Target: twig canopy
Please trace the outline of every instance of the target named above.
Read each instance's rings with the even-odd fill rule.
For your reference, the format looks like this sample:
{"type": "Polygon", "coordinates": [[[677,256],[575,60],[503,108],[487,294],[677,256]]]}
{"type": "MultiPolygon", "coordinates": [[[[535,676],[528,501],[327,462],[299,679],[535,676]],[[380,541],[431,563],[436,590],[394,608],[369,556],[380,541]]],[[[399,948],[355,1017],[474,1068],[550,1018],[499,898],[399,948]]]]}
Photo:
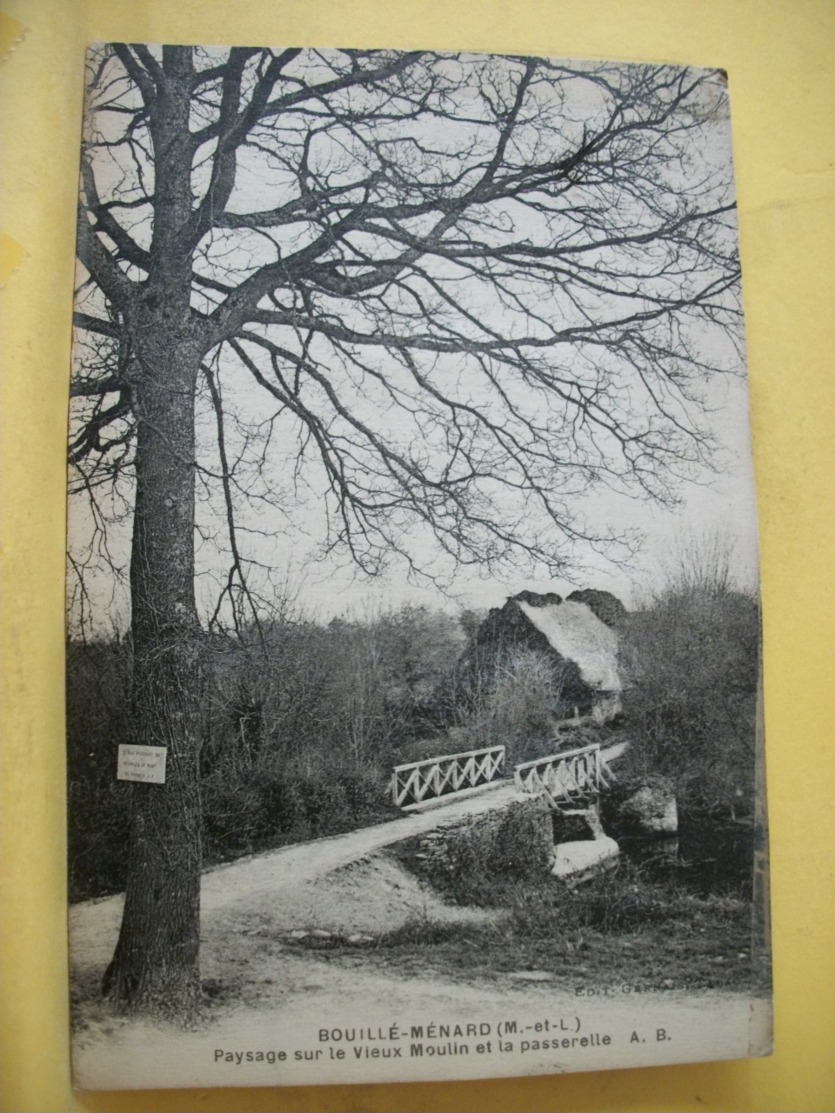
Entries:
{"type": "Polygon", "coordinates": [[[668,67],[562,63],[540,59],[354,51],[170,48],[114,45],[91,52],[79,222],[78,360],[71,451],[77,484],[99,500],[102,518],[112,511],[99,488],[132,476],[141,381],[153,375],[142,340],[180,305],[179,331],[194,352],[197,432],[192,463],[197,471],[201,536],[224,549],[228,567],[214,614],[240,610],[270,547],[254,541],[272,510],[279,524],[307,493],[326,517],[325,542],[374,575],[393,552],[418,565],[417,522],[436,538],[435,570],[464,562],[490,567],[523,554],[555,574],[565,568],[578,541],[628,557],[630,536],[613,537],[583,515],[581,497],[601,488],[671,502],[680,479],[696,475],[710,460],[710,437],[698,420],[706,378],[738,369],[738,270],[727,138],[717,126],[727,111],[723,74],[668,67]]]}

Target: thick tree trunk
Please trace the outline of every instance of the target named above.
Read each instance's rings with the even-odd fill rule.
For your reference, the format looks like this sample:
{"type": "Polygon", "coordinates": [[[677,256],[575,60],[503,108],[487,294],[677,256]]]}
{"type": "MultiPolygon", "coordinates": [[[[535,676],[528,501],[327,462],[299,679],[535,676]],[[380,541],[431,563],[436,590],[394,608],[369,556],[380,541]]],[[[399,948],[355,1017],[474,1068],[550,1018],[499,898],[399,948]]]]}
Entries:
{"type": "Polygon", "coordinates": [[[105,979],[105,992],[128,1006],[160,1014],[188,1015],[198,1008],[200,997],[199,952],[199,902],[201,859],[199,769],[200,721],[200,631],[194,599],[194,394],[198,354],[190,343],[157,337],[143,349],[135,392],[138,427],[136,458],[136,497],[131,573],[134,668],[132,712],[135,744],[163,746],[168,750],[165,784],[133,784],[129,870],[125,909],[117,948],[105,979]]]}
{"type": "Polygon", "coordinates": [[[203,348],[191,306],[191,253],[185,232],[192,206],[189,112],[192,68],[190,49],[166,47],[150,125],[155,153],[154,221],[148,280],[128,310],[133,362],[132,400],[137,424],[136,489],[131,567],[132,630],[134,659],[132,712],[135,744],[167,747],[166,783],[133,785],[129,869],[124,913],[116,952],[105,977],[105,991],[124,1005],[147,1012],[188,1017],[200,1004],[199,933],[201,853],[200,750],[200,629],[194,597],[195,453],[195,390],[203,348]]]}

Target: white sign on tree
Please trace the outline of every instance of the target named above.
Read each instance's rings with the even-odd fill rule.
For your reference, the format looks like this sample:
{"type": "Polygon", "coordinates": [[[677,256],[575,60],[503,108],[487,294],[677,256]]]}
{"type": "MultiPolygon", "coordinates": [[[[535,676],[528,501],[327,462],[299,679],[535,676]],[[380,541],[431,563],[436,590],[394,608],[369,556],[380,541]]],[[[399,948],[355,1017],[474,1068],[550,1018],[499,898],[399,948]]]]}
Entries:
{"type": "Polygon", "coordinates": [[[120,744],[118,749],[117,780],[164,784],[166,777],[166,763],[167,747],[120,744]]]}

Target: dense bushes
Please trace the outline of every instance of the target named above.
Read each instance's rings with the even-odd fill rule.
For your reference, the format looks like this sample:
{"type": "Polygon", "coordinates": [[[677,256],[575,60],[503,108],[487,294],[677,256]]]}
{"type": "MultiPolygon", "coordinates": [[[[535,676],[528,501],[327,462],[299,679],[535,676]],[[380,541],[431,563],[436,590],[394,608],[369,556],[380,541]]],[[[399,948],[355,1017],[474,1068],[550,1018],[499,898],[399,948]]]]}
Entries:
{"type": "Polygon", "coordinates": [[[523,881],[539,884],[547,874],[553,855],[553,838],[550,812],[541,800],[533,800],[516,804],[505,810],[478,817],[451,833],[444,832],[430,841],[434,844],[429,853],[423,840],[414,845],[405,843],[398,852],[409,867],[442,892],[451,902],[463,905],[495,905],[499,894],[523,881]]]}
{"type": "Polygon", "coordinates": [[[635,741],[627,761],[634,771],[667,775],[674,779],[682,807],[729,818],[752,814],[755,799],[756,707],[758,682],[759,610],[755,597],[720,584],[681,584],[657,596],[643,611],[629,615],[624,648],[624,671],[628,686],[624,696],[624,712],[635,741]]]}
{"type": "Polygon", "coordinates": [[[247,770],[216,770],[203,782],[204,852],[210,860],[231,857],[256,850],[338,833],[394,816],[394,810],[387,804],[385,779],[372,771],[326,768],[316,774],[272,762],[247,770]]]}
{"type": "MultiPolygon", "coordinates": [[[[281,845],[337,833],[390,818],[397,814],[387,801],[386,775],[354,768],[329,766],[316,774],[278,761],[240,769],[230,762],[218,767],[202,779],[203,849],[206,862],[218,861],[281,845]]],[[[130,786],[115,780],[117,739],[108,737],[70,746],[69,759],[73,771],[69,783],[69,893],[71,902],[122,890],[125,884],[130,786]]]]}
{"type": "Polygon", "coordinates": [[[128,786],[115,780],[118,742],[129,741],[130,651],[126,643],[117,641],[84,645],[69,643],[67,658],[67,742],[69,830],[68,836],[69,890],[71,901],[123,888],[126,872],[128,786]]]}
{"type": "Polygon", "coordinates": [[[506,767],[552,753],[554,749],[555,719],[554,708],[559,704],[562,690],[560,670],[555,668],[552,654],[538,649],[515,646],[491,657],[487,650],[477,655],[468,653],[449,674],[439,689],[434,724],[436,728],[433,738],[409,747],[408,761],[438,753],[463,751],[499,745],[506,746],[506,767]]]}
{"type": "MultiPolygon", "coordinates": [[[[552,749],[553,670],[536,654],[523,650],[509,654],[495,677],[466,711],[450,706],[443,681],[451,675],[466,639],[465,628],[477,625],[477,617],[465,614],[463,624],[444,613],[408,607],[358,622],[276,622],[241,638],[205,637],[201,773],[204,855],[210,861],[347,830],[394,814],[388,803],[387,784],[393,765],[419,757],[501,743],[508,745],[508,764],[552,749]]],[[[130,643],[119,640],[68,647],[68,737],[71,891],[73,900],[118,890],[124,884],[129,787],[114,780],[118,743],[130,740],[130,643]]]]}
{"type": "MultiPolygon", "coordinates": [[[[452,668],[464,639],[455,618],[420,608],[406,608],[362,622],[335,621],[326,626],[307,622],[277,622],[244,638],[205,637],[201,771],[204,853],[209,861],[346,830],[390,816],[386,787],[391,771],[412,740],[434,730],[432,697],[440,677],[452,668]]],[[[130,643],[117,640],[85,645],[70,643],[68,650],[68,754],[70,894],[73,901],[118,890],[124,885],[129,787],[115,780],[118,743],[130,741],[130,643]]]]}
{"type": "Polygon", "coordinates": [[[469,729],[476,745],[506,745],[508,766],[553,752],[554,715],[553,710],[559,699],[559,677],[548,654],[536,650],[520,648],[507,653],[491,678],[491,683],[475,693],[471,708],[469,729]]]}

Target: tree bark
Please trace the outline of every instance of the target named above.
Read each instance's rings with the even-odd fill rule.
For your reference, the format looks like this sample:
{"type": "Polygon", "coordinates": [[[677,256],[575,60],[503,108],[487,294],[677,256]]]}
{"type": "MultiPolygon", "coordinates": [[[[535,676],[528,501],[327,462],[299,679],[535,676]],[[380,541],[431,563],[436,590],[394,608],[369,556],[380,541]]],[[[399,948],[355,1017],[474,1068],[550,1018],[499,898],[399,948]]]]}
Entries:
{"type": "Polygon", "coordinates": [[[167,747],[166,783],[132,785],[129,873],[123,919],[116,951],[105,977],[104,991],[126,1006],[161,1015],[190,1016],[199,1008],[201,993],[199,959],[201,824],[199,763],[201,730],[200,667],[201,632],[194,596],[195,459],[195,393],[203,345],[190,307],[191,256],[182,244],[192,205],[189,121],[191,53],[187,48],[165,48],[152,121],[156,184],[151,265],[146,286],[136,293],[128,312],[133,348],[131,392],[137,421],[136,486],[131,564],[132,633],[134,660],[132,710],[135,744],[167,747]]]}
{"type": "Polygon", "coordinates": [[[139,418],[136,457],[136,497],[131,568],[132,626],[134,661],[132,711],[135,744],[167,747],[166,783],[131,785],[130,867],[122,925],[116,951],[105,978],[105,992],[130,1007],[159,1014],[190,1015],[198,1008],[200,999],[199,948],[199,911],[201,856],[199,769],[200,729],[200,630],[194,598],[194,390],[199,355],[192,344],[158,335],[145,346],[138,363],[142,370],[133,389],[139,418]]]}

